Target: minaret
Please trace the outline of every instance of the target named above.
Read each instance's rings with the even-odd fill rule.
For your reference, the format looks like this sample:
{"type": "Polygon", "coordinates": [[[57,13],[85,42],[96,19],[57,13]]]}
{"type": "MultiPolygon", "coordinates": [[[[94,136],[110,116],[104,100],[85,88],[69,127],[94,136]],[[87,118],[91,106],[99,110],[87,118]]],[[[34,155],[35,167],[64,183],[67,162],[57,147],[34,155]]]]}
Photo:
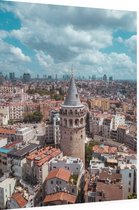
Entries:
{"type": "Polygon", "coordinates": [[[60,143],[61,151],[62,149],[64,155],[75,157],[79,157],[85,164],[85,140],[86,136],[85,129],[85,119],[86,115],[85,106],[81,103],[77,90],[73,74],[70,80],[70,82],[68,92],[64,102],[61,106],[61,110],[60,114],[61,122],[60,126],[61,130],[61,139],[60,143]]]}

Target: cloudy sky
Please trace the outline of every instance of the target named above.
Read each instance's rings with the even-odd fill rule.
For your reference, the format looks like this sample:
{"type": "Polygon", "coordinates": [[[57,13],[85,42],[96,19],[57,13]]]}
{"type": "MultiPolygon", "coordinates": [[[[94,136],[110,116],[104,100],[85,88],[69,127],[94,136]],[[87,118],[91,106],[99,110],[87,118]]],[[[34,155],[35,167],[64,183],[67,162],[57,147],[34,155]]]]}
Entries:
{"type": "Polygon", "coordinates": [[[69,73],[72,65],[75,70],[75,74],[88,77],[95,74],[97,77],[101,77],[105,74],[116,79],[136,79],[136,12],[120,11],[102,9],[82,8],[61,6],[34,4],[28,3],[2,2],[0,4],[0,70],[4,75],[10,72],[15,72],[19,76],[28,71],[32,76],[41,75],[53,75],[57,74],[60,78],[60,75],[69,73]]]}

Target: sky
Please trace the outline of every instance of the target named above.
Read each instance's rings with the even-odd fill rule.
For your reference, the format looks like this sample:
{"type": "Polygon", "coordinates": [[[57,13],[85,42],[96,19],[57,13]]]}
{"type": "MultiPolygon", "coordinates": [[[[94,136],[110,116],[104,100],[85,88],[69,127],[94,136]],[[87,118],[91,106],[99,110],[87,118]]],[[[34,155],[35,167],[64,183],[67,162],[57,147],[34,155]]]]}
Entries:
{"type": "Polygon", "coordinates": [[[30,73],[32,77],[36,77],[37,74],[41,75],[49,75],[61,77],[64,74],[70,74],[73,65],[74,74],[87,77],[94,75],[97,77],[102,77],[105,73],[108,77],[112,75],[114,79],[127,79],[136,80],[136,74],[137,70],[136,63],[137,62],[136,55],[136,40],[137,36],[136,21],[136,12],[100,9],[65,6],[48,5],[44,4],[38,4],[15,2],[10,2],[0,1],[0,71],[5,75],[14,72],[18,76],[23,75],[23,73],[30,73]]]}

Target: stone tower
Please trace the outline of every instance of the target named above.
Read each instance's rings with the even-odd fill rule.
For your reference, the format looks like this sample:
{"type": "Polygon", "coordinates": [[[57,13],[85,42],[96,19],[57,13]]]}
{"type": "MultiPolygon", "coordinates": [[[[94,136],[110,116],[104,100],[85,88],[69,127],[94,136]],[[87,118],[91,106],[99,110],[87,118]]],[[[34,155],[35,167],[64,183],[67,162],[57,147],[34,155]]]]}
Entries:
{"type": "Polygon", "coordinates": [[[61,106],[60,116],[61,120],[60,126],[61,132],[61,139],[60,143],[61,151],[62,149],[64,155],[75,157],[79,157],[85,164],[85,140],[86,136],[85,127],[85,119],[86,115],[85,106],[81,103],[77,90],[75,83],[74,76],[72,75],[69,86],[68,92],[64,102],[61,106]]]}

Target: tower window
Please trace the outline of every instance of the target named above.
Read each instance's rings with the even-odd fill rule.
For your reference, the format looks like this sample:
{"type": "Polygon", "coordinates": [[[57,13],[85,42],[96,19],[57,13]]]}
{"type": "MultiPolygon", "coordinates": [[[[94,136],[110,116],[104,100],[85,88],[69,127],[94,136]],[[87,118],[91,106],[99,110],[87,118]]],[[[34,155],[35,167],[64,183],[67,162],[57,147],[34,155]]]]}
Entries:
{"type": "Polygon", "coordinates": [[[78,98],[78,94],[76,94],[76,98],[78,98]]]}
{"type": "Polygon", "coordinates": [[[83,135],[81,135],[81,140],[83,137],[83,135]]]}
{"type": "Polygon", "coordinates": [[[64,119],[64,126],[67,126],[67,119],[64,119]]]}
{"type": "Polygon", "coordinates": [[[72,126],[73,126],[73,120],[71,119],[69,119],[69,125],[72,126]]]}
{"type": "Polygon", "coordinates": [[[80,124],[83,124],[83,118],[80,119],[80,124]]]}
{"type": "Polygon", "coordinates": [[[72,140],[72,136],[70,136],[70,140],[72,140]]]}
{"type": "Polygon", "coordinates": [[[79,124],[79,119],[75,119],[75,125],[78,126],[79,124]]]}
{"type": "Polygon", "coordinates": [[[69,114],[73,115],[73,111],[71,110],[70,109],[69,114]]]}

